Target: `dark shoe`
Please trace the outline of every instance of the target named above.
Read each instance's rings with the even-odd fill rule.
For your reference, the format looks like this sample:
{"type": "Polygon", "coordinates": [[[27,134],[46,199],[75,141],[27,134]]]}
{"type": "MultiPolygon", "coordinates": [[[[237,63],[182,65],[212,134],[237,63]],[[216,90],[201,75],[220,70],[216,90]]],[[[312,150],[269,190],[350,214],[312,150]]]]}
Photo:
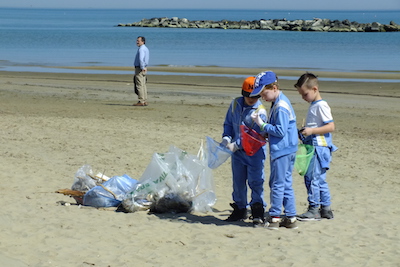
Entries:
{"type": "Polygon", "coordinates": [[[147,106],[147,103],[143,102],[145,103],[138,102],[135,104],[132,105],[135,106],[147,106]]]}
{"type": "Polygon", "coordinates": [[[297,224],[297,220],[296,217],[285,217],[280,224],[280,227],[285,227],[289,229],[296,229],[298,228],[297,224]]]}
{"type": "Polygon", "coordinates": [[[321,206],[320,213],[322,218],[329,219],[333,219],[334,217],[333,213],[330,207],[331,206],[321,206]]]}
{"type": "Polygon", "coordinates": [[[270,217],[267,224],[266,223],[266,228],[270,230],[278,230],[280,226],[281,221],[282,221],[280,217],[270,217]]]}
{"type": "Polygon", "coordinates": [[[262,203],[256,203],[251,206],[252,216],[250,217],[253,221],[253,227],[257,228],[258,227],[263,227],[265,226],[264,207],[262,203]]]}
{"type": "Polygon", "coordinates": [[[298,215],[296,216],[299,221],[312,221],[317,220],[317,221],[321,220],[321,216],[320,214],[319,207],[317,206],[309,206],[307,212],[303,213],[304,214],[298,215]]]}
{"type": "Polygon", "coordinates": [[[240,221],[247,219],[247,208],[239,209],[236,203],[230,203],[230,205],[233,209],[233,211],[232,213],[225,221],[229,222],[240,221]]]}

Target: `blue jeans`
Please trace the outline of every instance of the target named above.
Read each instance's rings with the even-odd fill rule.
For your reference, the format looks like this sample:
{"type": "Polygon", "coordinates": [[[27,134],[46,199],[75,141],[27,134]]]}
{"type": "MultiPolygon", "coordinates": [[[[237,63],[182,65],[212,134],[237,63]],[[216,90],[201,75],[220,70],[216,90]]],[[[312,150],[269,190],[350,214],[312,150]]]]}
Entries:
{"type": "Polygon", "coordinates": [[[270,169],[271,169],[269,185],[270,187],[270,196],[271,206],[269,210],[269,216],[280,216],[282,213],[282,205],[284,208],[284,212],[286,216],[291,217],[296,215],[296,211],[295,198],[294,191],[292,185],[292,171],[293,171],[296,153],[291,153],[270,161],[270,169]]]}
{"type": "Polygon", "coordinates": [[[308,201],[310,206],[317,206],[321,205],[326,206],[331,206],[331,197],[330,192],[326,178],[327,171],[329,167],[329,163],[331,158],[331,150],[327,147],[317,147],[306,174],[305,173],[304,180],[308,195],[308,201]],[[321,159],[324,164],[325,168],[321,165],[321,159]]]}

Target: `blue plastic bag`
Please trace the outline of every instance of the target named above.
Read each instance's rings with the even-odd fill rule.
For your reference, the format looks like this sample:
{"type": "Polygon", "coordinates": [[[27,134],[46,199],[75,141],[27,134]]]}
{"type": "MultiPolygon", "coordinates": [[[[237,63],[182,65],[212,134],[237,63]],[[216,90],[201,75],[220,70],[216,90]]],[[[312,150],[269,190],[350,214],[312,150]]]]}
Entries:
{"type": "Polygon", "coordinates": [[[210,137],[206,136],[207,142],[207,152],[208,167],[212,169],[214,169],[218,167],[224,163],[232,154],[232,152],[226,147],[221,144],[210,137]]]}
{"type": "Polygon", "coordinates": [[[137,180],[133,179],[126,174],[122,176],[115,176],[111,178],[107,181],[100,185],[94,187],[87,192],[84,196],[83,201],[83,205],[87,206],[100,207],[117,207],[121,202],[127,193],[133,190],[134,186],[137,184],[137,180]]]}

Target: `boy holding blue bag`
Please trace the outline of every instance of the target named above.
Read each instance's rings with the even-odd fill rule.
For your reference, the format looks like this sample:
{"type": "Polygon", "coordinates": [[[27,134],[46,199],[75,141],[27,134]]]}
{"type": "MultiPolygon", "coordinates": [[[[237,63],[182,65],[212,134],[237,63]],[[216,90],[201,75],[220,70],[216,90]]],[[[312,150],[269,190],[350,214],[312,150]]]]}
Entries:
{"type": "Polygon", "coordinates": [[[301,129],[299,133],[303,136],[303,143],[314,146],[315,152],[308,169],[304,177],[305,184],[307,189],[309,206],[307,212],[297,216],[298,219],[303,221],[318,220],[322,218],[333,219],[333,213],[330,207],[331,203],[331,197],[329,188],[326,179],[326,173],[329,168],[331,157],[331,153],[337,150],[337,146],[333,145],[331,132],[333,132],[335,127],[331,110],[327,102],[323,100],[320,94],[317,76],[311,73],[304,73],[298,80],[294,86],[305,101],[310,103],[306,121],[305,127],[301,129]]]}

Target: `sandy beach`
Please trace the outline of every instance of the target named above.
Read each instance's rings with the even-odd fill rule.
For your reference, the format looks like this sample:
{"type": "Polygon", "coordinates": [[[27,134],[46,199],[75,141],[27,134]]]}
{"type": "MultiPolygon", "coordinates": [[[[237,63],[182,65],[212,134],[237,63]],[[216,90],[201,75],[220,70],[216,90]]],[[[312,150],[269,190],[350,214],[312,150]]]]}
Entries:
{"type": "MultiPolygon", "coordinates": [[[[300,222],[297,230],[281,229],[277,231],[252,228],[249,220],[237,223],[227,223],[223,221],[230,213],[232,187],[230,160],[213,171],[217,202],[210,213],[172,214],[155,215],[145,212],[125,213],[77,205],[73,198],[54,192],[59,189],[72,187],[75,172],[87,163],[97,172],[110,176],[127,174],[138,180],[156,152],[167,152],[171,144],[196,155],[201,143],[208,136],[220,141],[225,113],[232,99],[240,94],[242,79],[237,77],[172,75],[148,75],[149,107],[132,107],[138,98],[133,92],[132,75],[13,72],[0,71],[0,108],[2,157],[1,171],[0,266],[95,266],[99,267],[146,266],[400,266],[400,214],[400,169],[399,164],[400,124],[400,92],[399,83],[328,81],[319,83],[323,98],[330,104],[335,121],[334,144],[340,148],[334,155],[328,176],[335,219],[316,222],[300,222]]],[[[293,86],[295,81],[281,79],[279,85],[292,102],[299,126],[308,108],[293,86]]],[[[400,79],[400,73],[333,73],[314,71],[319,77],[371,79],[400,79]]],[[[190,72],[244,75],[255,75],[264,69],[216,68],[190,68],[190,72]]],[[[307,209],[306,191],[302,177],[293,173],[298,214],[307,209]]],[[[267,68],[273,70],[280,76],[299,76],[305,71],[267,68]]],[[[151,71],[186,72],[183,68],[160,67],[152,67],[151,71]]],[[[265,182],[266,201],[269,206],[269,187],[265,182]]],[[[268,177],[270,167],[266,164],[265,170],[268,177]]]]}

